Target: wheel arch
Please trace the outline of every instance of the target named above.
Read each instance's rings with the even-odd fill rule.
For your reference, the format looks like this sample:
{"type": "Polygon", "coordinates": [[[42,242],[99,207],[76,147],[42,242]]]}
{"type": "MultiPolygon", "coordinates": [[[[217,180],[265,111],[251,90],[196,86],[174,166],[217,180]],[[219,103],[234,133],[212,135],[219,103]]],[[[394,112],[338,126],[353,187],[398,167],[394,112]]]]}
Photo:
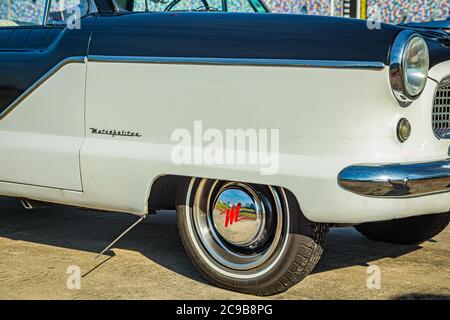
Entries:
{"type": "MultiPolygon", "coordinates": [[[[184,179],[200,178],[218,180],[230,180],[228,179],[223,179],[215,177],[208,177],[188,176],[172,174],[162,174],[154,178],[149,186],[147,193],[147,211],[150,213],[160,210],[175,210],[176,206],[175,200],[178,188],[181,180],[184,179]]],[[[282,188],[296,199],[301,210],[301,203],[299,198],[288,188],[282,185],[273,185],[271,186],[282,188]]],[[[251,181],[238,181],[243,183],[250,184],[264,185],[263,183],[251,181]]]]}

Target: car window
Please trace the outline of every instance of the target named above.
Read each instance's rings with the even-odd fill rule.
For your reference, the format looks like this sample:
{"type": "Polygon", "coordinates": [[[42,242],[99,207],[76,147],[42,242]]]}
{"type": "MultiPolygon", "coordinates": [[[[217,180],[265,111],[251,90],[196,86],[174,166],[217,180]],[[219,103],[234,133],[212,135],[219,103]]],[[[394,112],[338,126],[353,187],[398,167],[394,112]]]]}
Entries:
{"type": "Polygon", "coordinates": [[[264,13],[268,11],[267,10],[265,6],[260,2],[262,1],[256,0],[249,0],[249,1],[253,7],[254,7],[256,12],[260,13],[264,13]]]}
{"type": "Polygon", "coordinates": [[[235,0],[231,1],[228,1],[228,11],[231,12],[246,12],[250,13],[255,12],[255,11],[251,5],[248,0],[235,0]]]}
{"type": "Polygon", "coordinates": [[[40,26],[45,24],[54,25],[64,25],[87,14],[89,10],[89,0],[0,0],[0,27],[40,26]],[[48,7],[48,13],[46,16],[46,10],[48,7]]]}
{"type": "MultiPolygon", "coordinates": [[[[224,11],[223,2],[222,0],[147,0],[115,0],[116,4],[123,9],[136,12],[149,11],[175,11],[199,11],[206,10],[208,5],[210,11],[224,11]]],[[[259,0],[227,0],[227,11],[234,12],[266,12],[266,10],[259,0]]]]}
{"type": "Polygon", "coordinates": [[[87,14],[89,10],[89,4],[88,0],[51,0],[49,14],[48,12],[47,24],[52,25],[64,25],[72,22],[77,19],[79,19],[87,14]]]}
{"type": "Polygon", "coordinates": [[[45,7],[46,0],[0,0],[0,27],[30,26],[37,25],[43,25],[44,21],[44,17],[45,7]]]}
{"type": "Polygon", "coordinates": [[[171,8],[170,7],[170,11],[202,11],[206,10],[217,11],[222,11],[222,5],[220,0],[219,1],[205,0],[182,0],[177,3],[171,8]]]}
{"type": "Polygon", "coordinates": [[[133,7],[131,11],[138,12],[146,11],[146,0],[134,0],[133,5],[133,7]]]}

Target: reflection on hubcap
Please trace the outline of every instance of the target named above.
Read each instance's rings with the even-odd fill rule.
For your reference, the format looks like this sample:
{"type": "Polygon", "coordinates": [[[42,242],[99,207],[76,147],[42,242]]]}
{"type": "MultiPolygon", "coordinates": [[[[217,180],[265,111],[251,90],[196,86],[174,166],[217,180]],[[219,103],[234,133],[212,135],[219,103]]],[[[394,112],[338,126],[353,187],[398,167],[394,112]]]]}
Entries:
{"type": "Polygon", "coordinates": [[[214,226],[218,233],[223,239],[232,244],[238,246],[248,246],[255,242],[260,236],[263,230],[264,222],[264,215],[261,201],[255,192],[243,185],[236,184],[225,188],[220,191],[214,204],[212,215],[214,226]]]}
{"type": "MultiPolygon", "coordinates": [[[[280,198],[280,193],[285,198],[283,193],[271,186],[264,187],[236,182],[223,182],[216,180],[201,179],[197,181],[193,179],[190,188],[194,191],[190,206],[192,211],[187,216],[187,223],[192,226],[192,239],[199,240],[199,249],[207,253],[206,260],[219,269],[223,267],[242,272],[256,268],[269,261],[277,248],[285,241],[289,227],[288,212],[280,198]]],[[[189,191],[187,198],[192,198],[189,191]]],[[[243,277],[252,276],[242,274],[243,277]]]]}

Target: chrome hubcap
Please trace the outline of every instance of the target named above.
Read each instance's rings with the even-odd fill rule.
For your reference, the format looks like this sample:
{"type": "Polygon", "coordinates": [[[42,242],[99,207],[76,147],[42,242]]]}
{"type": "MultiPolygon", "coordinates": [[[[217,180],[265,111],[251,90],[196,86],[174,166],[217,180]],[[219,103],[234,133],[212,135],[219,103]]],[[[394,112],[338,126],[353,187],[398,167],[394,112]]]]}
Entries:
{"type": "Polygon", "coordinates": [[[264,215],[262,201],[254,191],[243,184],[234,183],[223,188],[219,191],[213,206],[212,215],[213,227],[222,238],[233,245],[241,247],[246,247],[251,245],[259,239],[264,229],[265,213],[264,215]]]}
{"type": "MultiPolygon", "coordinates": [[[[215,268],[220,271],[222,267],[242,272],[256,268],[269,261],[273,261],[275,250],[285,242],[289,228],[289,222],[285,208],[284,193],[273,187],[254,186],[236,182],[224,182],[205,179],[198,179],[198,183],[192,182],[191,189],[195,183],[194,194],[188,196],[191,200],[191,212],[188,216],[188,222],[191,228],[193,239],[198,242],[198,248],[212,258],[209,262],[215,268]]],[[[241,276],[246,277],[243,273],[241,276]]]]}

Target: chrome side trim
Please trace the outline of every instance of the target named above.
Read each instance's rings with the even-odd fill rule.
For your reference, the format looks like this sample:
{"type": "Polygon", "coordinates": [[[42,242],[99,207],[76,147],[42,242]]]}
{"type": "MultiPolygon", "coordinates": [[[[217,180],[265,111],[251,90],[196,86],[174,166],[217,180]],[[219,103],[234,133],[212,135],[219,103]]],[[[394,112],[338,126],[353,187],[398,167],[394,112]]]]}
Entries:
{"type": "Polygon", "coordinates": [[[368,61],[349,61],[327,60],[301,60],[279,59],[264,59],[242,58],[212,58],[190,57],[150,57],[128,56],[112,56],[90,55],[87,60],[94,62],[105,62],[118,63],[122,62],[127,63],[141,63],[164,64],[191,64],[214,65],[235,65],[254,66],[283,67],[326,68],[359,69],[382,70],[385,66],[384,62],[368,61]]]}
{"type": "Polygon", "coordinates": [[[13,102],[0,114],[0,121],[4,118],[10,113],[25,99],[32,93],[40,86],[51,77],[64,66],[71,63],[85,63],[87,57],[72,57],[64,59],[60,62],[40,78],[13,102]]]}
{"type": "Polygon", "coordinates": [[[446,192],[450,192],[450,159],[440,161],[420,163],[389,164],[385,165],[356,165],[345,168],[338,176],[338,183],[344,189],[360,195],[372,197],[395,198],[402,198],[415,197],[446,192]]]}

